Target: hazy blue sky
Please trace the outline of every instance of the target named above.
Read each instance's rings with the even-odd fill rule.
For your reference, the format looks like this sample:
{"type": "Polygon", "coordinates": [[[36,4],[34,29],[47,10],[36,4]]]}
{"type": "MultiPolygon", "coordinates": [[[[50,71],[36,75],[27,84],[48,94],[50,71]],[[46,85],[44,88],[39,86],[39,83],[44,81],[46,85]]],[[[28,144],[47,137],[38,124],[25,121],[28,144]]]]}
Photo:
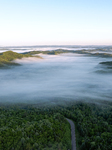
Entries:
{"type": "Polygon", "coordinates": [[[112,0],[17,0],[0,0],[0,46],[13,45],[40,45],[44,44],[51,45],[59,44],[63,45],[67,45],[71,44],[76,45],[80,44],[84,45],[89,44],[89,45],[93,44],[112,45],[112,0]]]}

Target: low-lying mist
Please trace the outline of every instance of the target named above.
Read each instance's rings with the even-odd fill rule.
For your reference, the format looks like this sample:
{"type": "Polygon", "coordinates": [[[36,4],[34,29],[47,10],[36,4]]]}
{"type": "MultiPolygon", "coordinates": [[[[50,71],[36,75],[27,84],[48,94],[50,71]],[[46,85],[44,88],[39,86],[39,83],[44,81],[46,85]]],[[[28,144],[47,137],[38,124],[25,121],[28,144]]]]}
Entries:
{"type": "Polygon", "coordinates": [[[85,55],[66,53],[68,54],[52,55],[47,55],[39,54],[45,59],[29,58],[23,58],[20,60],[14,60],[18,63],[23,65],[17,67],[13,67],[10,69],[1,69],[0,72],[0,102],[21,103],[36,103],[34,104],[41,103],[52,103],[54,104],[59,103],[63,103],[64,101],[75,100],[93,101],[98,100],[112,100],[112,77],[111,72],[107,72],[107,68],[102,67],[99,63],[103,61],[111,60],[111,58],[91,57],[85,55]]]}

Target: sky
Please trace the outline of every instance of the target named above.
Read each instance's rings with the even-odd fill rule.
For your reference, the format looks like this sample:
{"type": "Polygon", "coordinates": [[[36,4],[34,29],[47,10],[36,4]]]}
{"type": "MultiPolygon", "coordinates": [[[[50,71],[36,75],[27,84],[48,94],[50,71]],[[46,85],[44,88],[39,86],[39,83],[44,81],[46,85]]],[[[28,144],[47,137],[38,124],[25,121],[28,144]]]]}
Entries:
{"type": "Polygon", "coordinates": [[[112,45],[112,0],[17,0],[19,1],[13,0],[0,0],[0,46],[12,46],[35,45],[112,45]]]}

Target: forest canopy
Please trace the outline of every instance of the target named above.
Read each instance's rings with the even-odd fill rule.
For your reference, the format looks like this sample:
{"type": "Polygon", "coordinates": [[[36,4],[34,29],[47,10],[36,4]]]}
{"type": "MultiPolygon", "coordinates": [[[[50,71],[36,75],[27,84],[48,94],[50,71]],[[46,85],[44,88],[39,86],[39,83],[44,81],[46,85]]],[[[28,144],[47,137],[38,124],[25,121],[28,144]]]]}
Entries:
{"type": "Polygon", "coordinates": [[[76,128],[76,136],[77,148],[80,150],[107,150],[105,149],[111,150],[112,148],[112,103],[104,101],[102,105],[80,102],[70,102],[66,105],[54,106],[39,106],[23,105],[19,106],[15,105],[11,106],[1,106],[0,111],[0,137],[1,141],[0,148],[3,149],[30,149],[63,149],[61,150],[71,149],[71,135],[70,126],[68,122],[67,122],[65,118],[68,118],[74,121],[76,128]]]}

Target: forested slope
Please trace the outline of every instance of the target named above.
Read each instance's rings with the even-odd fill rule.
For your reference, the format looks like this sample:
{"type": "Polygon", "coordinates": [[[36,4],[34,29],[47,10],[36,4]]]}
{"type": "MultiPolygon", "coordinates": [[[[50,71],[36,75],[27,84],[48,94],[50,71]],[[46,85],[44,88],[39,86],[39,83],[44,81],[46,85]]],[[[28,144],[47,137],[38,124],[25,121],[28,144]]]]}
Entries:
{"type": "Polygon", "coordinates": [[[61,114],[57,113],[52,113],[48,111],[50,110],[43,111],[42,109],[28,108],[27,107],[23,108],[12,107],[10,108],[2,107],[0,110],[0,149],[7,150],[13,149],[16,150],[35,150],[40,149],[38,150],[46,149],[44,150],[57,149],[61,149],[65,150],[71,148],[71,141],[70,126],[66,119],[61,114]]]}
{"type": "Polygon", "coordinates": [[[21,107],[15,106],[1,106],[0,111],[0,149],[27,149],[31,150],[36,149],[53,149],[60,150],[58,149],[64,150],[71,149],[71,133],[69,124],[65,118],[68,118],[74,121],[78,134],[76,134],[77,146],[78,150],[112,150],[112,103],[110,102],[103,101],[99,104],[95,104],[79,102],[67,102],[63,105],[49,106],[41,106],[35,105],[19,106],[21,107]]]}
{"type": "MultiPolygon", "coordinates": [[[[21,54],[11,51],[5,51],[7,52],[0,53],[0,67],[7,67],[11,65],[20,65],[20,64],[13,62],[12,61],[16,59],[20,59],[26,57],[33,57],[31,54],[21,54]]],[[[42,58],[40,56],[36,56],[34,57],[40,58],[42,58]]]]}

